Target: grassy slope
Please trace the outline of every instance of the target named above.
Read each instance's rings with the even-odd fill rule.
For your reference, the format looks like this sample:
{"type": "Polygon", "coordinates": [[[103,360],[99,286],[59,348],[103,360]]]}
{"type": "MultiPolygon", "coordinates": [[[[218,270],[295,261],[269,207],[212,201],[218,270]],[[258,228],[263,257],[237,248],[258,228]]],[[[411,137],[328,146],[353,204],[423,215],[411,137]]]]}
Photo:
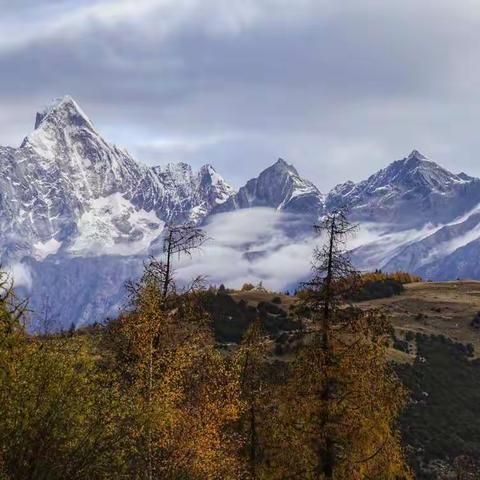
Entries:
{"type": "MultiPolygon", "coordinates": [[[[457,342],[465,344],[473,344],[476,356],[480,356],[480,332],[470,326],[471,321],[480,309],[480,281],[465,281],[461,282],[446,282],[436,283],[430,282],[405,284],[405,291],[401,295],[357,303],[363,308],[378,308],[385,312],[391,320],[399,336],[403,336],[406,331],[431,335],[443,335],[457,342]]],[[[255,306],[262,301],[271,301],[276,294],[269,292],[248,291],[250,292],[235,292],[230,296],[237,301],[244,300],[250,305],[255,306]]],[[[283,300],[279,306],[288,312],[289,308],[296,300],[294,296],[278,295],[283,300]]],[[[399,358],[411,361],[414,357],[400,354],[399,358]]]]}
{"type": "MultiPolygon", "coordinates": [[[[456,457],[466,454],[480,463],[480,331],[471,327],[470,323],[480,309],[480,282],[464,281],[463,282],[417,283],[406,285],[405,292],[398,296],[358,303],[363,308],[380,308],[391,318],[398,339],[408,339],[408,353],[391,347],[390,356],[397,364],[397,372],[410,393],[411,400],[401,419],[402,434],[408,446],[409,461],[415,469],[417,479],[457,478],[453,465],[456,457]],[[474,346],[474,360],[470,357],[466,348],[469,343],[474,346]]],[[[271,301],[273,294],[263,292],[237,292],[231,296],[238,301],[242,299],[254,307],[261,301],[271,301]]],[[[283,307],[288,311],[289,306],[295,302],[295,297],[281,296],[283,307]]]]}
{"type": "Polygon", "coordinates": [[[403,295],[361,303],[365,308],[376,307],[385,311],[393,321],[397,337],[405,339],[406,332],[415,332],[415,338],[409,342],[409,353],[394,351],[392,358],[398,362],[397,370],[404,384],[410,392],[411,400],[401,419],[402,430],[405,441],[409,446],[409,457],[419,479],[457,478],[453,465],[457,456],[467,455],[480,462],[480,331],[469,325],[480,309],[480,282],[473,281],[408,284],[403,295]],[[474,346],[473,360],[465,347],[468,343],[474,346]]]}
{"type": "Polygon", "coordinates": [[[398,296],[364,302],[358,304],[366,308],[371,307],[379,308],[387,313],[399,334],[406,331],[431,335],[443,335],[457,342],[465,344],[473,344],[475,351],[475,356],[480,356],[480,332],[470,326],[471,321],[480,309],[480,282],[472,281],[463,281],[465,282],[417,283],[405,285],[405,292],[398,296]]]}

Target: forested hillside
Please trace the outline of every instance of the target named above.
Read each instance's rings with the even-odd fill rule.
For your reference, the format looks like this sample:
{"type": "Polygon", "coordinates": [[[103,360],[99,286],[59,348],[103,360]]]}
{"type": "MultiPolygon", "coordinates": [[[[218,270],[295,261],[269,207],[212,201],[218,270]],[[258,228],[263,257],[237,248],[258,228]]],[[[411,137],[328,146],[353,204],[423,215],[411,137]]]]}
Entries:
{"type": "Polygon", "coordinates": [[[23,325],[28,315],[4,276],[1,304],[0,383],[0,463],[3,479],[63,478],[228,479],[284,479],[288,478],[323,479],[412,478],[406,463],[397,421],[408,395],[391,368],[387,354],[391,331],[387,319],[377,311],[345,306],[346,287],[355,273],[341,248],[341,239],[350,229],[342,213],[327,216],[323,227],[331,238],[331,248],[316,251],[316,268],[311,281],[302,289],[302,299],[292,302],[289,316],[278,305],[279,297],[252,308],[242,304],[239,311],[245,312],[239,345],[216,341],[215,327],[228,304],[226,289],[204,289],[201,277],[182,289],[175,283],[174,262],[178,255],[190,254],[204,242],[203,232],[194,226],[172,227],[164,241],[165,261],[150,260],[140,281],[128,283],[124,311],[118,318],[82,331],[30,336],[23,325]],[[277,348],[276,336],[293,334],[297,340],[281,353],[277,348]]]}
{"type": "MultiPolygon", "coordinates": [[[[267,291],[262,285],[245,284],[241,291],[206,286],[201,277],[182,287],[176,283],[175,266],[179,255],[192,254],[206,240],[201,229],[190,225],[170,228],[164,244],[164,259],[147,261],[141,280],[128,283],[121,315],[87,328],[51,333],[45,317],[45,332],[33,335],[27,329],[30,316],[26,303],[17,298],[7,275],[2,273],[0,308],[0,467],[1,479],[219,479],[399,479],[475,478],[480,452],[477,387],[480,381],[475,348],[423,330],[427,325],[440,325],[434,317],[419,316],[415,309],[428,308],[418,298],[418,292],[437,291],[439,286],[420,283],[420,278],[403,273],[386,274],[379,271],[361,275],[353,269],[342,247],[342,238],[350,232],[351,226],[341,212],[328,216],[320,227],[332,241],[316,251],[312,278],[294,294],[267,291]]],[[[437,298],[434,308],[446,308],[437,298]]]]}

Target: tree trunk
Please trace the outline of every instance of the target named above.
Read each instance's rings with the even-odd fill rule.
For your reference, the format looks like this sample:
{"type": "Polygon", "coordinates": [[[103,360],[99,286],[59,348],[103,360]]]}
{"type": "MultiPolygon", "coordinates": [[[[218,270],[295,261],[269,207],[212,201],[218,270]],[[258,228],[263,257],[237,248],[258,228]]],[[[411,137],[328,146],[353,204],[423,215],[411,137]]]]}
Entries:
{"type": "Polygon", "coordinates": [[[169,233],[167,245],[166,260],[166,267],[164,283],[163,288],[163,296],[166,297],[168,292],[168,288],[170,283],[171,259],[172,251],[171,253],[172,245],[172,232],[170,229],[169,233]]]}
{"type": "Polygon", "coordinates": [[[335,236],[335,219],[333,219],[331,225],[329,236],[329,244],[327,268],[327,274],[325,280],[323,317],[322,322],[322,348],[325,358],[325,365],[327,369],[327,373],[323,385],[321,396],[324,411],[322,415],[321,426],[322,431],[327,431],[324,447],[319,449],[319,479],[332,479],[335,460],[334,457],[334,442],[328,431],[328,427],[330,422],[332,394],[332,381],[330,378],[328,370],[332,364],[332,354],[330,340],[331,317],[333,300],[332,291],[332,281],[333,255],[335,236]]]}
{"type": "Polygon", "coordinates": [[[257,460],[257,440],[256,417],[254,400],[253,397],[251,401],[250,412],[250,456],[249,454],[251,480],[256,480],[257,478],[256,468],[257,460]]]}

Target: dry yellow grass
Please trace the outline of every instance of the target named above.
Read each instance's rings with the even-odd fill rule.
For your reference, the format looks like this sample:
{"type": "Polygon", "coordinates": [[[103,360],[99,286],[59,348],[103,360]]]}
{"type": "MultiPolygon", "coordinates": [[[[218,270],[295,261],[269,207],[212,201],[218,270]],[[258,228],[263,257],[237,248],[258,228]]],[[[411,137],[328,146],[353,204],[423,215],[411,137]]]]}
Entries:
{"type": "MultiPolygon", "coordinates": [[[[437,335],[443,335],[463,344],[472,344],[475,349],[475,357],[480,358],[480,331],[471,327],[470,323],[480,309],[480,281],[453,281],[449,282],[425,282],[406,284],[404,293],[398,296],[357,303],[361,308],[378,308],[385,312],[392,321],[398,337],[402,337],[408,331],[437,335]]],[[[232,293],[232,297],[238,301],[243,299],[250,305],[256,306],[260,301],[270,301],[278,294],[253,290],[248,292],[239,291],[232,293]]],[[[396,362],[412,362],[415,357],[415,346],[413,341],[411,353],[404,353],[392,348],[389,354],[396,362]]],[[[278,295],[282,301],[281,307],[288,311],[289,307],[297,300],[295,296],[278,295]]]]}
{"type": "Polygon", "coordinates": [[[254,290],[248,291],[236,291],[230,294],[235,301],[245,300],[248,304],[256,307],[261,301],[271,302],[273,298],[277,297],[281,297],[282,303],[278,306],[288,311],[289,306],[293,304],[297,299],[296,297],[282,294],[278,294],[273,292],[254,290]]]}
{"type": "Polygon", "coordinates": [[[466,344],[470,343],[474,345],[476,357],[480,355],[480,332],[470,326],[471,321],[480,309],[480,281],[453,281],[451,282],[426,282],[409,284],[405,285],[405,292],[398,296],[359,303],[363,307],[373,307],[382,309],[391,319],[394,326],[398,333],[409,331],[438,335],[444,335],[456,341],[466,344]]]}

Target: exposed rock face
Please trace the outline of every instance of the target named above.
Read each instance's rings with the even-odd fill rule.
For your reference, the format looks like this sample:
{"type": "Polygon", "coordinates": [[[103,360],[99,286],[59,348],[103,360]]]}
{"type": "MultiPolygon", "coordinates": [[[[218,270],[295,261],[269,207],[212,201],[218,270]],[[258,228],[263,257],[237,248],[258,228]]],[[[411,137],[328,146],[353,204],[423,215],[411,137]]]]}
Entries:
{"type": "Polygon", "coordinates": [[[294,167],[286,163],[283,159],[279,159],[275,164],[261,172],[259,176],[248,181],[245,186],[241,187],[237,194],[233,195],[213,212],[227,211],[244,208],[259,207],[269,207],[294,213],[311,215],[318,218],[323,211],[323,196],[313,183],[300,177],[298,173],[294,167]]]}
{"type": "Polygon", "coordinates": [[[444,169],[435,163],[428,160],[415,149],[408,157],[394,162],[365,180],[357,184],[349,182],[337,186],[328,195],[326,201],[327,210],[347,204],[351,209],[353,218],[359,221],[390,223],[392,228],[399,230],[406,228],[418,228],[428,223],[436,224],[450,221],[471,209],[480,202],[480,180],[462,174],[456,175],[444,169]]]}
{"type": "Polygon", "coordinates": [[[82,223],[102,230],[102,236],[121,241],[141,238],[150,230],[160,230],[164,222],[176,222],[189,219],[200,221],[217,205],[225,201],[233,191],[210,165],[206,165],[197,172],[183,164],[152,168],[140,165],[127,153],[105,142],[73,99],[64,97],[36,116],[36,128],[23,142],[19,149],[0,148],[0,224],[2,228],[1,244],[4,252],[21,248],[35,256],[34,243],[47,244],[64,249],[84,232],[79,231],[82,223]],[[108,222],[104,218],[110,215],[108,222]]]}
{"type": "Polygon", "coordinates": [[[235,193],[232,187],[226,183],[211,165],[204,165],[195,173],[190,166],[184,163],[153,167],[152,171],[160,183],[166,189],[165,201],[159,211],[168,212],[171,221],[177,222],[182,221],[192,221],[199,223],[216,207],[224,203],[235,193]]]}

